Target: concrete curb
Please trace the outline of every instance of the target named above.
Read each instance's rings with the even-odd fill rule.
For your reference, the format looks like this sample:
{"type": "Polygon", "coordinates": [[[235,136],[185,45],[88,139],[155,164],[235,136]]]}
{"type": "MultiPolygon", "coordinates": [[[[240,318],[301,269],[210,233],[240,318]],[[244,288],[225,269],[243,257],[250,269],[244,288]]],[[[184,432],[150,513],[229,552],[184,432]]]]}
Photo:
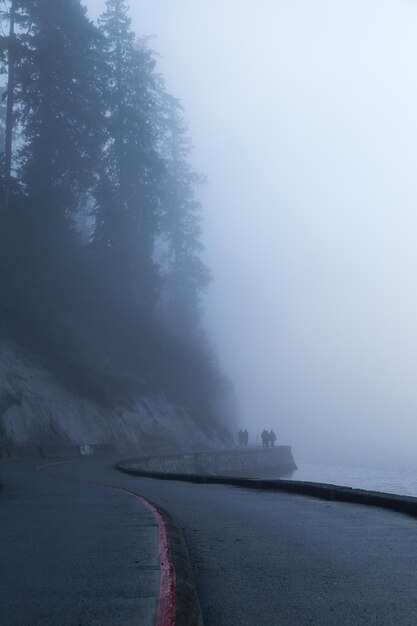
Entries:
{"type": "MultiPolygon", "coordinates": [[[[152,502],[152,506],[157,510],[164,520],[167,528],[169,542],[170,554],[175,570],[175,611],[176,615],[175,624],[178,626],[204,626],[203,618],[192,568],[185,540],[182,532],[178,526],[174,518],[164,509],[152,502]]],[[[124,471],[117,463],[116,468],[124,471]]]]}
{"type": "Polygon", "coordinates": [[[277,480],[254,479],[224,476],[202,475],[193,475],[176,473],[168,474],[160,472],[150,472],[129,468],[129,461],[121,461],[115,467],[121,471],[140,477],[182,481],[203,484],[220,484],[255,489],[280,491],[318,498],[325,500],[359,504],[387,509],[417,517],[417,497],[399,495],[351,488],[337,485],[277,479],[277,480]]]}
{"type": "Polygon", "coordinates": [[[203,626],[203,619],[196,586],[190,559],[184,537],[174,518],[166,511],[158,506],[158,509],[165,520],[168,531],[171,555],[176,574],[176,620],[175,622],[177,626],[203,626]]]}

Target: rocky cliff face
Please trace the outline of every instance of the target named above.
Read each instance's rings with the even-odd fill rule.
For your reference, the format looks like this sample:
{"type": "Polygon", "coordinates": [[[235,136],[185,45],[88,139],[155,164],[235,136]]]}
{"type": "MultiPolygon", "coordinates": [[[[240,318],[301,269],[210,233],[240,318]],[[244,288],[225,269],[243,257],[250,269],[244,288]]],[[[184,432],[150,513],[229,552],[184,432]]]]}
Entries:
{"type": "Polygon", "coordinates": [[[158,446],[188,448],[197,446],[211,447],[220,443],[219,438],[211,438],[202,432],[185,412],[169,403],[163,396],[142,397],[129,407],[107,408],[99,405],[86,398],[81,398],[74,394],[36,357],[23,351],[7,340],[0,340],[0,445],[52,445],[117,444],[123,446],[133,446],[144,449],[158,446]]]}

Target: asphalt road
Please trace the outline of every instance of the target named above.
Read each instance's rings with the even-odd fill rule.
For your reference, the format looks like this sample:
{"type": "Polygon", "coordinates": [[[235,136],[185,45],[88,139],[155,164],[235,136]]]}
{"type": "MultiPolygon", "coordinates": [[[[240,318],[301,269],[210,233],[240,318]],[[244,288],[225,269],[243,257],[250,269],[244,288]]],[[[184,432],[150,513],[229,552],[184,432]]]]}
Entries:
{"type": "MultiPolygon", "coordinates": [[[[159,591],[158,531],[155,519],[137,498],[103,487],[55,477],[43,472],[35,473],[28,462],[0,463],[0,474],[5,484],[0,496],[0,626],[39,626],[142,625],[154,625],[159,591]]],[[[81,475],[88,475],[87,464],[79,461],[77,471],[81,475]]],[[[66,464],[60,467],[61,472],[70,466],[66,464]]]]}
{"type": "MultiPolygon", "coordinates": [[[[417,521],[413,518],[385,510],[357,505],[323,501],[302,496],[214,485],[203,485],[138,478],[117,473],[108,461],[95,461],[58,465],[52,468],[55,478],[38,475],[31,478],[39,484],[30,503],[36,520],[41,508],[49,520],[49,530],[32,535],[33,548],[30,552],[19,550],[16,534],[33,533],[33,520],[20,516],[18,527],[7,530],[14,545],[7,555],[7,565],[0,563],[7,576],[0,583],[1,592],[9,593],[8,610],[12,620],[4,624],[33,623],[13,621],[13,603],[22,600],[22,592],[12,591],[23,577],[25,594],[34,602],[47,605],[52,595],[42,592],[43,584],[49,589],[59,588],[63,610],[74,601],[74,593],[81,597],[87,596],[97,603],[101,595],[91,592],[95,584],[89,577],[95,571],[101,582],[102,599],[124,595],[132,603],[134,566],[131,542],[136,535],[137,512],[133,503],[121,496],[92,495],[92,488],[73,482],[75,490],[89,489],[88,504],[77,511],[96,529],[97,550],[93,554],[103,554],[91,570],[91,551],[84,550],[82,538],[70,534],[79,521],[74,519],[71,500],[56,499],[61,485],[69,482],[57,478],[65,476],[108,482],[136,490],[171,512],[182,528],[188,545],[197,583],[206,626],[317,625],[382,626],[417,625],[417,521]],[[77,580],[74,586],[66,587],[63,576],[69,565],[77,580]],[[57,520],[67,516],[74,520],[56,536],[57,520]],[[76,563],[70,546],[75,543],[77,547],[76,563]],[[46,562],[55,564],[52,572],[43,563],[46,555],[46,562]],[[12,557],[17,549],[17,560],[12,557]]],[[[4,507],[9,525],[19,512],[11,497],[4,507]]],[[[102,621],[57,621],[56,624],[131,623],[118,619],[110,622],[104,614],[102,621]]],[[[0,469],[6,481],[14,476],[19,464],[0,469]]],[[[0,522],[3,536],[4,518],[0,522]]]]}

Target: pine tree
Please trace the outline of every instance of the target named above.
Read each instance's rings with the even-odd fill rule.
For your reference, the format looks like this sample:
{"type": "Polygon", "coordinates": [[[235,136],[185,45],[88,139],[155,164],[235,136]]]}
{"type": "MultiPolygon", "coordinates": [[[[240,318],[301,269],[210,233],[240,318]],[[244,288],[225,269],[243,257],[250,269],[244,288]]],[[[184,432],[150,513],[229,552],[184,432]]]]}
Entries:
{"type": "Polygon", "coordinates": [[[16,2],[12,0],[10,7],[9,19],[8,64],[8,74],[7,97],[6,111],[5,134],[5,187],[4,202],[5,210],[8,211],[10,206],[11,182],[12,156],[13,120],[14,99],[15,79],[16,49],[15,24],[16,20],[16,2]]]}
{"type": "Polygon", "coordinates": [[[25,13],[31,25],[31,30],[26,42],[27,54],[23,56],[17,68],[17,87],[16,100],[19,120],[22,127],[24,143],[20,153],[20,175],[27,195],[35,213],[35,221],[41,230],[48,229],[48,239],[54,239],[58,245],[71,234],[72,218],[82,194],[92,189],[94,177],[100,157],[101,141],[100,123],[102,116],[99,93],[96,87],[97,51],[99,39],[98,31],[87,18],[79,0],[18,0],[20,11],[25,13]]]}
{"type": "Polygon", "coordinates": [[[101,119],[104,115],[97,85],[97,64],[100,35],[96,27],[89,21],[79,0],[16,0],[16,17],[19,21],[18,37],[20,46],[16,61],[15,90],[15,115],[20,135],[19,148],[14,155],[17,189],[10,214],[1,225],[1,247],[0,274],[1,295],[16,319],[21,315],[35,327],[51,334],[54,326],[57,342],[62,341],[63,325],[71,325],[71,309],[77,305],[76,296],[84,270],[80,263],[80,249],[74,218],[85,195],[93,191],[102,146],[101,119]],[[30,28],[22,28],[25,22],[30,28]]]}
{"type": "Polygon", "coordinates": [[[102,171],[96,193],[97,206],[96,215],[95,250],[109,279],[117,289],[123,288],[132,297],[132,306],[136,305],[144,315],[152,315],[158,289],[158,270],[153,260],[154,242],[158,230],[159,196],[158,187],[161,174],[161,161],[157,152],[156,132],[153,123],[155,80],[155,64],[150,52],[136,45],[124,0],[108,0],[105,11],[99,22],[104,38],[103,57],[105,61],[102,84],[102,97],[106,111],[106,145],[102,160],[102,171]]]}
{"type": "Polygon", "coordinates": [[[203,179],[189,166],[190,146],[179,102],[167,94],[162,80],[156,71],[154,55],[145,41],[135,41],[124,0],[108,0],[98,28],[89,21],[80,0],[7,0],[9,36],[0,40],[0,66],[8,75],[2,172],[6,193],[0,194],[11,210],[0,212],[0,317],[2,325],[58,366],[82,392],[116,405],[136,396],[145,387],[147,393],[164,393],[176,404],[186,408],[202,427],[215,419],[213,405],[222,377],[201,332],[201,296],[211,277],[201,258],[200,207],[195,191],[203,179]],[[169,332],[155,313],[162,299],[169,332]],[[157,258],[156,246],[164,243],[165,259],[157,258]],[[20,134],[12,154],[13,129],[20,134]],[[88,223],[81,238],[79,225],[88,223]]]}
{"type": "Polygon", "coordinates": [[[16,72],[16,65],[25,53],[24,42],[24,29],[28,26],[27,17],[18,0],[4,0],[0,16],[3,32],[8,32],[0,38],[0,61],[1,73],[7,75],[7,83],[1,95],[2,99],[1,106],[1,150],[4,156],[2,163],[2,177],[4,181],[4,190],[1,200],[7,213],[10,208],[11,197],[13,184],[12,174],[13,164],[13,139],[15,135],[15,118],[14,114],[15,102],[16,72]]]}
{"type": "Polygon", "coordinates": [[[201,315],[199,298],[210,282],[210,273],[200,257],[204,248],[201,242],[201,206],[196,197],[196,189],[205,179],[193,171],[189,163],[191,147],[187,134],[187,128],[182,116],[182,110],[177,100],[171,97],[165,98],[166,126],[163,151],[165,159],[164,196],[162,224],[162,232],[168,247],[165,266],[164,293],[165,305],[170,323],[174,327],[176,332],[191,333],[198,328],[201,315]]]}

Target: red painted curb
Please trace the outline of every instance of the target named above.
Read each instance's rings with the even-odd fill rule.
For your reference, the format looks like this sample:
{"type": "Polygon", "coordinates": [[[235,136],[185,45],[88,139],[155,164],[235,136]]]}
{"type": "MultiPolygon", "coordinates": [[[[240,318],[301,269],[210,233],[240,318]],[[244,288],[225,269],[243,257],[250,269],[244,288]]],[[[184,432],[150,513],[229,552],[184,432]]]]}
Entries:
{"type": "MultiPolygon", "coordinates": [[[[65,476],[61,477],[50,474],[58,478],[63,478],[97,486],[104,487],[127,494],[136,498],[153,514],[156,519],[158,527],[159,560],[160,574],[160,583],[158,603],[155,626],[175,626],[176,622],[176,574],[174,565],[172,561],[169,540],[168,528],[164,517],[157,507],[144,497],[136,492],[120,487],[108,484],[65,476]]],[[[52,466],[59,465],[71,462],[72,461],[64,461],[44,465],[34,468],[37,473],[52,466]]]]}
{"type": "Polygon", "coordinates": [[[176,578],[175,569],[171,557],[171,553],[169,545],[168,530],[165,520],[163,516],[158,509],[142,496],[126,491],[139,498],[146,507],[153,513],[156,518],[158,523],[159,543],[160,581],[160,587],[157,616],[156,621],[156,626],[175,626],[176,602],[175,592],[176,584],[176,578]]]}

